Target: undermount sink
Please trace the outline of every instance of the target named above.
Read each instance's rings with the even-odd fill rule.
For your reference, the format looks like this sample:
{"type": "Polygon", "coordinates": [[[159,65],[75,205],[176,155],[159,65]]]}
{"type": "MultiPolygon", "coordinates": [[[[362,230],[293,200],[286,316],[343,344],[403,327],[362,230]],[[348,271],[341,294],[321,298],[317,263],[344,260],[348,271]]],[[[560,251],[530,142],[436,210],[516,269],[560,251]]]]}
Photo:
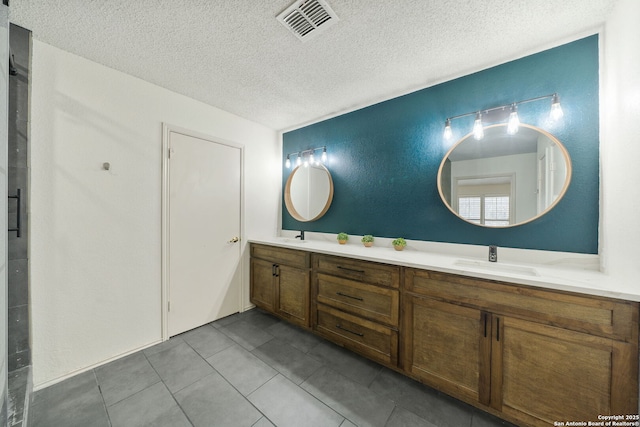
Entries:
{"type": "Polygon", "coordinates": [[[296,238],[291,238],[281,237],[280,240],[281,241],[285,243],[292,243],[297,244],[306,243],[309,241],[305,240],[301,240],[296,238]]]}
{"type": "Polygon", "coordinates": [[[523,275],[534,276],[538,276],[537,271],[531,267],[511,265],[485,261],[475,260],[459,259],[454,262],[455,265],[463,267],[481,269],[489,271],[523,275]]]}

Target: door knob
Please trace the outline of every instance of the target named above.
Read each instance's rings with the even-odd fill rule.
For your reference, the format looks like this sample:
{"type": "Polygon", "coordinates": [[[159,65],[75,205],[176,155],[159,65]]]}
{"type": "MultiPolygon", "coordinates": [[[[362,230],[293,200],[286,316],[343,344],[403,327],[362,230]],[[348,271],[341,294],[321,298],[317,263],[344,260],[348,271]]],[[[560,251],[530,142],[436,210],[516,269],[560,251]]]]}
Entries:
{"type": "Polygon", "coordinates": [[[239,237],[235,236],[237,237],[235,237],[228,241],[228,243],[236,243],[240,240],[239,237]]]}

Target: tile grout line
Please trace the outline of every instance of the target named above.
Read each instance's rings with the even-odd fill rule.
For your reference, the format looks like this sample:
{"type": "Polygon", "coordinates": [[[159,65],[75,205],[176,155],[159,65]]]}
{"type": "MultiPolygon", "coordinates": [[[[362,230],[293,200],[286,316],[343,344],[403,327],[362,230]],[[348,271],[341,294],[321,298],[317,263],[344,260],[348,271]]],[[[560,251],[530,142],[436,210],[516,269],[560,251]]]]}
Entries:
{"type": "MultiPolygon", "coordinates": [[[[98,383],[98,386],[104,402],[107,409],[114,406],[127,399],[144,391],[160,382],[163,382],[162,379],[155,369],[153,365],[148,359],[145,354],[143,350],[139,350],[145,358],[150,367],[154,370],[159,380],[134,393],[128,396],[122,398],[108,405],[107,405],[102,392],[99,380],[96,378],[98,377],[96,370],[108,365],[103,365],[99,367],[92,370],[95,376],[98,383]]],[[[125,357],[132,356],[137,353],[133,353],[125,357]]],[[[116,360],[122,360],[121,358],[116,360]]]]}
{"type": "MultiPolygon", "coordinates": [[[[299,384],[296,384],[282,373],[270,364],[268,364],[252,352],[259,347],[256,347],[252,350],[248,350],[235,340],[229,336],[225,333],[228,337],[260,360],[264,363],[269,366],[277,372],[277,374],[271,378],[255,390],[254,390],[244,398],[251,403],[248,397],[264,386],[270,381],[277,377],[278,375],[282,376],[285,380],[290,382],[293,386],[297,388],[303,393],[310,397],[314,400],[318,402],[329,410],[335,413],[343,418],[343,419],[339,425],[340,427],[346,419],[353,424],[355,424],[341,413],[332,408],[320,399],[300,386],[304,383],[314,374],[311,374],[299,384]]],[[[333,370],[328,366],[323,361],[316,358],[308,352],[322,343],[319,343],[315,346],[314,346],[306,352],[301,352],[316,361],[320,363],[321,365],[314,373],[322,367],[333,370]]],[[[259,329],[272,336],[272,340],[278,338],[268,332],[263,328],[256,326],[259,329]]],[[[224,332],[221,327],[217,329],[224,333],[224,332]]],[[[244,321],[240,319],[230,324],[236,323],[238,321],[244,321]]],[[[270,340],[260,345],[267,344],[270,340]]],[[[255,326],[247,322],[245,323],[255,326]]],[[[342,375],[335,371],[333,371],[340,375],[342,375]]],[[[268,419],[268,417],[264,416],[268,419]]]]}
{"type": "MultiPolygon", "coordinates": [[[[347,418],[343,415],[336,411],[318,398],[302,388],[300,385],[296,384],[288,378],[277,369],[266,362],[252,352],[259,347],[255,347],[252,351],[247,349],[239,343],[232,337],[227,335],[221,327],[217,329],[239,346],[244,349],[250,353],[278,373],[272,377],[264,383],[250,393],[246,396],[239,392],[244,398],[246,400],[255,408],[255,405],[249,400],[249,396],[250,396],[256,392],[279,375],[291,383],[302,392],[323,405],[329,410],[337,414],[343,418],[340,424],[341,426],[347,418]]],[[[301,352],[304,354],[319,362],[321,365],[318,369],[323,366],[325,366],[324,362],[320,360],[314,358],[306,352],[301,352]]],[[[265,330],[266,329],[255,326],[259,329],[272,336],[272,339],[260,345],[266,344],[272,340],[277,338],[265,330]]],[[[278,427],[275,423],[271,421],[267,415],[262,413],[257,407],[256,409],[268,420],[276,427],[278,427]]],[[[225,377],[221,374],[220,374],[225,381],[226,381],[233,387],[225,377]]],[[[235,323],[239,321],[243,321],[243,319],[239,319],[229,324],[235,323]]],[[[305,378],[301,383],[302,385],[306,380],[305,378]]]]}
{"type": "MultiPolygon", "coordinates": [[[[271,422],[271,420],[261,411],[248,399],[248,395],[246,396],[239,390],[220,372],[205,358],[196,350],[185,340],[183,340],[186,344],[194,350],[199,357],[213,369],[215,373],[216,373],[232,388],[248,403],[260,413],[263,417],[267,419],[271,422]]],[[[220,328],[216,328],[214,327],[216,330],[220,332],[232,341],[237,345],[244,349],[240,344],[236,342],[233,338],[228,336],[222,331],[220,331],[220,328]]],[[[232,346],[230,346],[215,353],[211,356],[209,357],[212,357],[226,350],[232,346]]],[[[256,391],[258,389],[265,384],[263,384],[255,390],[252,391],[249,395],[256,391]]],[[[269,381],[278,375],[276,374],[268,380],[265,383],[269,381]]],[[[275,368],[273,368],[275,371],[279,373],[275,368]]],[[[274,423],[270,423],[276,427],[274,423]]],[[[182,408],[178,402],[178,405],[182,408]]],[[[256,424],[259,420],[259,418],[256,422],[256,424]]],[[[247,352],[248,350],[245,349],[247,352]]],[[[236,322],[231,322],[234,323],[236,322]]]]}
{"type": "MultiPolygon", "coordinates": [[[[283,376],[286,379],[291,382],[303,392],[305,393],[329,409],[329,410],[334,412],[340,416],[343,417],[343,421],[340,424],[341,426],[344,421],[349,419],[344,415],[331,407],[314,395],[305,389],[301,387],[301,385],[308,381],[304,380],[300,385],[297,385],[283,376]]],[[[332,370],[329,366],[324,366],[328,369],[332,370]]],[[[355,424],[350,419],[349,421],[353,424],[355,424]]],[[[337,373],[340,375],[342,374],[337,373]]]]}
{"type": "MultiPolygon", "coordinates": [[[[329,366],[324,365],[327,369],[340,376],[346,380],[362,386],[373,393],[377,396],[384,398],[392,402],[394,406],[392,411],[390,413],[385,422],[385,427],[394,411],[398,406],[397,403],[393,400],[385,397],[369,389],[369,387],[362,384],[352,379],[347,377],[341,373],[333,369],[329,366]]],[[[354,421],[351,420],[344,415],[333,408],[329,407],[331,409],[335,412],[342,416],[347,420],[353,424],[356,425],[354,421]]],[[[298,386],[304,391],[311,395],[315,398],[315,396],[300,386],[308,381],[306,380],[298,386]]],[[[326,403],[322,402],[320,399],[316,398],[327,406],[326,403]]]]}
{"type": "MultiPolygon", "coordinates": [[[[326,364],[313,358],[307,354],[292,346],[287,342],[280,339],[274,336],[274,340],[278,340],[284,344],[301,353],[306,356],[311,358],[312,360],[316,361],[321,364],[317,368],[304,378],[302,378],[300,384],[296,384],[298,386],[304,382],[318,370],[326,364]]],[[[253,355],[280,374],[281,374],[292,382],[294,382],[293,380],[288,378],[285,373],[279,370],[270,363],[265,360],[258,354],[254,353],[254,351],[267,344],[273,340],[267,342],[256,348],[252,351],[250,351],[253,355]]]]}
{"type": "MultiPolygon", "coordinates": [[[[290,380],[285,376],[279,373],[278,375],[282,376],[285,380],[290,382],[301,391],[324,406],[329,410],[335,413],[343,418],[343,419],[339,426],[347,419],[345,416],[329,406],[324,402],[315,396],[304,389],[299,385],[297,385],[290,380]]],[[[263,387],[266,383],[260,387],[252,392],[251,394],[255,393],[258,390],[263,387]]],[[[270,379],[267,383],[275,378],[275,376],[270,379]]]]}
{"type": "MultiPolygon", "coordinates": [[[[234,338],[224,331],[224,328],[228,325],[226,325],[216,329],[232,340],[238,345],[248,351],[251,352],[256,348],[258,348],[254,346],[252,349],[250,349],[246,347],[241,343],[235,340],[234,338]]],[[[260,344],[261,345],[262,345],[276,338],[276,337],[271,334],[263,329],[258,327],[255,327],[262,331],[271,336],[269,340],[264,343],[260,344]]],[[[252,323],[245,322],[248,326],[256,326],[251,324],[252,323]]],[[[231,323],[235,325],[235,323],[244,321],[245,320],[240,320],[235,322],[231,323]]]]}
{"type": "MultiPolygon", "coordinates": [[[[385,367],[379,364],[380,363],[375,362],[379,367],[376,373],[368,383],[369,384],[363,384],[347,377],[340,372],[325,364],[323,360],[319,357],[315,356],[310,353],[317,347],[325,343],[325,341],[322,341],[310,348],[306,352],[302,352],[321,364],[319,368],[301,382],[298,386],[304,391],[307,391],[301,387],[301,386],[322,367],[325,367],[330,370],[346,379],[363,386],[379,397],[384,398],[393,403],[393,409],[389,414],[385,422],[385,426],[387,425],[393,413],[397,408],[401,408],[396,401],[388,398],[381,394],[374,391],[370,387],[381,374],[385,367]]],[[[332,408],[329,408],[340,415],[346,420],[353,424],[356,424],[345,416],[332,408]]],[[[302,333],[311,333],[303,329],[302,333]]],[[[422,419],[424,419],[416,414],[413,414],[422,419]]],[[[324,404],[321,400],[316,398],[318,400],[324,404]]],[[[311,393],[308,393],[314,397],[311,393]]],[[[408,409],[402,408],[404,410],[408,409]]]]}
{"type": "MultiPolygon", "coordinates": [[[[160,381],[169,393],[174,401],[189,423],[194,427],[194,424],[175,397],[173,393],[166,384],[158,372],[155,367],[151,362],[146,354],[142,351],[143,355],[160,380],[160,381]]],[[[159,383],[157,382],[149,386],[144,389],[145,390],[159,383]]],[[[134,394],[134,395],[139,393],[144,390],[142,390],[134,394]]],[[[183,339],[182,341],[186,343],[183,339]]],[[[197,352],[195,353],[200,355],[197,352]]]]}
{"type": "Polygon", "coordinates": [[[102,401],[103,406],[107,417],[107,421],[108,421],[110,427],[112,426],[112,424],[109,413],[104,396],[102,392],[101,386],[94,368],[91,371],[96,382],[102,401]]]}

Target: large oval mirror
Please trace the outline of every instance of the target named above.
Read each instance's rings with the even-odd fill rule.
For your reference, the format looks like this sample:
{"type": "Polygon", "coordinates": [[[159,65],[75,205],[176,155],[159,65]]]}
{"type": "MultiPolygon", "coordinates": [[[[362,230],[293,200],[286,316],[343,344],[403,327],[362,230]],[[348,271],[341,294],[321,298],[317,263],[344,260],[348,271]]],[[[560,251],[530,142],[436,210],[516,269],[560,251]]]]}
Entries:
{"type": "Polygon", "coordinates": [[[299,166],[294,169],[287,180],[285,188],[285,204],[288,211],[292,217],[299,221],[306,222],[317,220],[324,215],[329,208],[333,197],[333,184],[331,176],[325,165],[317,165],[299,166]]]}
{"type": "Polygon", "coordinates": [[[543,215],[554,207],[565,194],[571,178],[571,161],[567,151],[557,138],[542,129],[533,126],[521,124],[516,135],[507,135],[505,123],[486,127],[484,139],[476,140],[472,134],[465,136],[450,149],[441,163],[438,174],[438,191],[446,206],[461,219],[480,226],[491,227],[511,227],[529,222],[543,215]]]}

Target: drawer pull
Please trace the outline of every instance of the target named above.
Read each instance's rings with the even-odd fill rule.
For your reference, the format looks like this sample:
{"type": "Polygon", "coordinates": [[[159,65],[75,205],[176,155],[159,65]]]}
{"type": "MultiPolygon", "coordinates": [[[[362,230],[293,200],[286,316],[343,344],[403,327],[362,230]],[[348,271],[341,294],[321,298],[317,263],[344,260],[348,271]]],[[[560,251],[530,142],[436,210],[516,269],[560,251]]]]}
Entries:
{"type": "Polygon", "coordinates": [[[366,272],[364,270],[360,270],[348,268],[347,267],[337,266],[337,268],[343,270],[356,273],[363,274],[366,272]]]}
{"type": "Polygon", "coordinates": [[[364,334],[357,332],[352,331],[343,327],[339,324],[337,324],[336,327],[337,328],[346,332],[348,332],[352,334],[356,335],[360,337],[364,337],[364,334]]]}
{"type": "Polygon", "coordinates": [[[13,199],[12,198],[17,200],[17,208],[16,227],[14,228],[9,228],[8,231],[13,231],[17,232],[16,237],[19,238],[21,237],[21,189],[17,189],[16,194],[15,196],[8,196],[9,199],[13,199]]]}
{"type": "Polygon", "coordinates": [[[486,339],[487,335],[487,313],[482,313],[483,320],[484,324],[484,336],[486,339]]]}
{"type": "Polygon", "coordinates": [[[349,298],[360,301],[364,301],[364,299],[360,297],[357,297],[346,294],[340,292],[336,292],[337,295],[349,298]]]}

